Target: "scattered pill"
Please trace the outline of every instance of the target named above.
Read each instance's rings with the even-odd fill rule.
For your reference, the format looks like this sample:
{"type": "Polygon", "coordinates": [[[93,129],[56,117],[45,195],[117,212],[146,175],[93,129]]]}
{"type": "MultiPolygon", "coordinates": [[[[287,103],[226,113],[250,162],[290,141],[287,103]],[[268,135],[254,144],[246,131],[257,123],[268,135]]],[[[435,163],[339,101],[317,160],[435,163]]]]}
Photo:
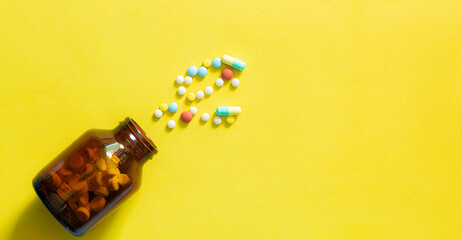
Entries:
{"type": "Polygon", "coordinates": [[[176,83],[178,84],[182,84],[184,81],[184,77],[180,75],[176,77],[176,83]]]}
{"type": "Polygon", "coordinates": [[[168,128],[173,129],[176,125],[175,121],[173,120],[169,120],[167,124],[168,128]]]}
{"type": "Polygon", "coordinates": [[[211,86],[207,86],[205,89],[205,93],[208,95],[211,95],[213,92],[213,88],[211,86]]]}
{"type": "Polygon", "coordinates": [[[231,69],[227,68],[222,71],[222,76],[224,80],[229,80],[233,77],[233,73],[231,69]]]}
{"type": "Polygon", "coordinates": [[[228,55],[223,55],[222,59],[223,63],[224,63],[234,68],[239,70],[243,70],[246,66],[246,64],[242,61],[238,59],[232,57],[228,55]]]}
{"type": "Polygon", "coordinates": [[[232,116],[228,116],[226,117],[226,121],[229,125],[230,124],[234,123],[235,119],[235,117],[231,115],[232,116]]]}
{"type": "Polygon", "coordinates": [[[190,66],[187,71],[188,75],[193,76],[195,76],[197,73],[197,68],[194,66],[190,66]]]}
{"type": "Polygon", "coordinates": [[[203,62],[203,66],[207,67],[207,68],[211,66],[211,62],[212,63],[210,59],[205,59],[203,62]]]}
{"type": "Polygon", "coordinates": [[[216,114],[220,116],[237,115],[241,113],[241,108],[237,106],[218,106],[216,110],[216,114]]]}
{"type": "Polygon", "coordinates": [[[162,117],[163,113],[160,109],[156,109],[154,113],[155,117],[158,118],[162,117]]]}
{"type": "Polygon", "coordinates": [[[189,123],[192,119],[193,116],[191,112],[189,111],[184,111],[183,113],[182,111],[181,118],[184,123],[189,123]]]}
{"type": "Polygon", "coordinates": [[[203,113],[201,116],[201,120],[204,121],[204,122],[209,120],[209,114],[207,113],[203,113]]]}
{"type": "Polygon", "coordinates": [[[196,97],[194,93],[192,93],[192,92],[188,94],[187,99],[192,102],[193,101],[194,101],[196,97]]]}
{"type": "Polygon", "coordinates": [[[185,76],[184,82],[186,85],[190,85],[191,84],[193,79],[189,76],[187,76],[186,78],[185,76]]]}
{"type": "Polygon", "coordinates": [[[180,87],[179,87],[177,92],[178,92],[179,95],[184,95],[186,92],[186,88],[182,86],[180,87]]]}
{"type": "Polygon", "coordinates": [[[197,99],[199,99],[199,100],[203,98],[204,96],[204,92],[202,91],[198,91],[196,94],[197,99]]]}
{"type": "Polygon", "coordinates": [[[196,107],[191,107],[189,110],[193,115],[197,114],[198,111],[196,107]]]}
{"type": "Polygon", "coordinates": [[[234,78],[231,83],[232,86],[235,87],[239,86],[240,82],[239,79],[235,78],[234,78]]]}
{"type": "Polygon", "coordinates": [[[154,116],[157,118],[161,118],[163,116],[163,112],[159,109],[156,109],[154,113],[154,116]]]}
{"type": "Polygon", "coordinates": [[[163,112],[167,111],[168,109],[168,105],[166,103],[162,103],[159,107],[159,109],[163,112]]]}
{"type": "Polygon", "coordinates": [[[169,111],[173,113],[177,111],[178,109],[178,104],[174,102],[173,102],[169,104],[168,109],[169,111]]]}
{"type": "Polygon", "coordinates": [[[215,84],[220,87],[223,86],[224,82],[222,78],[217,78],[215,84]]]}
{"type": "Polygon", "coordinates": [[[79,221],[84,222],[85,222],[89,219],[90,215],[89,211],[85,208],[83,207],[79,207],[75,212],[75,214],[78,220],[79,218],[79,221]]]}
{"type": "Polygon", "coordinates": [[[205,67],[200,67],[197,72],[197,74],[201,77],[205,77],[207,74],[207,68],[205,67]]]}
{"type": "Polygon", "coordinates": [[[214,124],[218,125],[222,123],[222,118],[219,116],[215,116],[213,120],[214,124]]]}
{"type": "Polygon", "coordinates": [[[221,67],[222,63],[222,60],[219,58],[214,58],[212,62],[213,67],[217,68],[221,67]]]}

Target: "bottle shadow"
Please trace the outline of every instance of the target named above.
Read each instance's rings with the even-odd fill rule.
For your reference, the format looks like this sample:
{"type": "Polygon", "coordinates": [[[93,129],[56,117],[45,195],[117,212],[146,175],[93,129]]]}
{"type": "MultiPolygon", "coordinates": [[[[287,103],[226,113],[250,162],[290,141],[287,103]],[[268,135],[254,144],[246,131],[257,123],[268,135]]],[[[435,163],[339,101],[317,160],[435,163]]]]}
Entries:
{"type": "Polygon", "coordinates": [[[114,216],[117,215],[117,211],[104,218],[104,220],[83,236],[79,237],[74,236],[63,227],[52,215],[38,198],[36,198],[26,208],[15,224],[9,237],[10,240],[25,239],[31,240],[38,239],[57,239],[61,240],[70,239],[100,239],[105,234],[105,230],[111,225],[114,220],[114,216]]]}

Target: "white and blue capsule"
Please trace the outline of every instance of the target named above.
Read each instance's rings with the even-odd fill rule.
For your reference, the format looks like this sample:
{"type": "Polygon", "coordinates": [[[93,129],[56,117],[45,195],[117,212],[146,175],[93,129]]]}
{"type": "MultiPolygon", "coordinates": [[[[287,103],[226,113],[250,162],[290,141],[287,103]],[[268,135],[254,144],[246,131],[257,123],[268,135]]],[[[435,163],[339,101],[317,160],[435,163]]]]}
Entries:
{"type": "Polygon", "coordinates": [[[218,106],[216,110],[216,114],[219,116],[226,116],[233,115],[237,115],[241,113],[241,108],[238,106],[218,106]]]}
{"type": "Polygon", "coordinates": [[[243,70],[246,66],[246,64],[242,61],[233,57],[232,57],[228,55],[223,55],[222,59],[223,63],[224,63],[238,70],[243,70]]]}

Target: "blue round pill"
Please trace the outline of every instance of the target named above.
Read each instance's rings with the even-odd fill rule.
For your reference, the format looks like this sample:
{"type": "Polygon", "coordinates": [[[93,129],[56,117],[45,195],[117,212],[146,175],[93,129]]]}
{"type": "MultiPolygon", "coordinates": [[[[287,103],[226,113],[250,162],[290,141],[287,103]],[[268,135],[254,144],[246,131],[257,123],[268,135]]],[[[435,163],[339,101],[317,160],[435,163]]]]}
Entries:
{"type": "Polygon", "coordinates": [[[168,109],[169,111],[173,113],[177,111],[178,109],[178,104],[174,102],[173,102],[169,104],[168,109]]]}
{"type": "Polygon", "coordinates": [[[187,71],[188,75],[193,76],[195,76],[197,72],[197,68],[194,66],[190,66],[187,71]]]}
{"type": "Polygon", "coordinates": [[[221,67],[222,63],[221,59],[219,58],[214,58],[212,62],[213,67],[217,68],[221,67]]]}
{"type": "Polygon", "coordinates": [[[201,77],[205,77],[207,74],[207,68],[205,67],[200,67],[197,72],[197,74],[201,77]]]}

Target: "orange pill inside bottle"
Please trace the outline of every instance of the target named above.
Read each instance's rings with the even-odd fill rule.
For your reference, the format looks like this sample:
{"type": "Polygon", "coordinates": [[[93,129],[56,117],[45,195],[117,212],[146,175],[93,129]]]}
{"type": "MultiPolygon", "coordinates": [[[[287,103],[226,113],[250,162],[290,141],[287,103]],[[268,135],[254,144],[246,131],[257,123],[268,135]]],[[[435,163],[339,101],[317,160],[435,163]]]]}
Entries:
{"type": "Polygon", "coordinates": [[[77,236],[81,236],[92,228],[130,196],[138,190],[140,185],[142,165],[157,152],[157,147],[133,119],[127,118],[112,130],[105,130],[95,129],[87,131],[39,172],[33,180],[33,186],[38,196],[51,213],[68,231],[77,236]]]}

